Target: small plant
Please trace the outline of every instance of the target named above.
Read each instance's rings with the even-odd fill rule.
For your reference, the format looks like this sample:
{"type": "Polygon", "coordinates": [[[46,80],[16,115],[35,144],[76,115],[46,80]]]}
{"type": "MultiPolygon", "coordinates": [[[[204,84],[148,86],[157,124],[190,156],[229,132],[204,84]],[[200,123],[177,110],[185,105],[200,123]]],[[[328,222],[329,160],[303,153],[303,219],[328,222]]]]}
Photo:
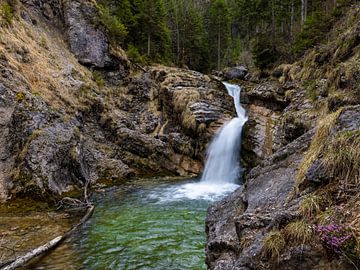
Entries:
{"type": "Polygon", "coordinates": [[[340,257],[338,256],[342,256],[349,260],[352,264],[359,259],[357,251],[358,247],[358,243],[351,228],[349,226],[332,223],[328,225],[316,225],[314,229],[318,234],[319,232],[320,239],[324,247],[330,255],[340,257]]]}
{"type": "Polygon", "coordinates": [[[15,14],[15,11],[14,6],[9,3],[9,2],[6,1],[0,5],[0,14],[2,19],[2,23],[4,26],[8,26],[11,25],[15,14]]]}
{"type": "Polygon", "coordinates": [[[26,95],[22,92],[18,92],[15,97],[16,102],[21,103],[26,99],[26,95]]]}
{"type": "Polygon", "coordinates": [[[289,224],[284,228],[284,232],[287,239],[293,242],[299,243],[301,244],[305,244],[310,242],[313,236],[313,231],[312,227],[307,221],[303,220],[298,220],[300,221],[296,221],[289,224]]]}
{"type": "Polygon", "coordinates": [[[263,248],[262,250],[264,255],[273,259],[278,258],[285,247],[286,243],[284,235],[281,231],[277,230],[273,230],[268,235],[267,234],[263,240],[263,248]]]}

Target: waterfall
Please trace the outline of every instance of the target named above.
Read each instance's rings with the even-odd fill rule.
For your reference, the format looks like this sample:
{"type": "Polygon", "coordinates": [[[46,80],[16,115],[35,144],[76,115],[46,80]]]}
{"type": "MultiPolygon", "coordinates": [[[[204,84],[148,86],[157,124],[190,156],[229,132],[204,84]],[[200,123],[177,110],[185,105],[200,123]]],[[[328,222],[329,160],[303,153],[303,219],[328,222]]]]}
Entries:
{"type": "Polygon", "coordinates": [[[152,196],[162,202],[187,199],[201,199],[215,201],[220,199],[225,195],[239,187],[236,182],[239,178],[241,172],[241,168],[239,164],[240,154],[242,128],[247,120],[246,113],[240,102],[240,96],[241,88],[238,86],[224,83],[227,89],[229,95],[233,97],[237,115],[238,116],[225,124],[214,138],[208,149],[207,155],[207,159],[201,181],[188,183],[180,186],[169,188],[159,196],[155,194],[152,196]]]}
{"type": "Polygon", "coordinates": [[[209,146],[207,153],[207,159],[201,182],[210,184],[235,183],[238,179],[241,172],[241,168],[239,164],[241,141],[241,135],[242,129],[247,120],[245,109],[240,105],[240,96],[241,88],[240,86],[224,83],[229,95],[233,97],[237,115],[237,117],[225,124],[209,146]]]}

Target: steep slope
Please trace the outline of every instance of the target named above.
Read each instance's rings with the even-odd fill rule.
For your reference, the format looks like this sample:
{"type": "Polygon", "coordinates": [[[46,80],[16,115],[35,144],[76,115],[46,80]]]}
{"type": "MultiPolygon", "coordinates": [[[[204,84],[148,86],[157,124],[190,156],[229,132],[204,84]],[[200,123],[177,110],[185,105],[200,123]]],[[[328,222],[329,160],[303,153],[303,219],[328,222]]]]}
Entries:
{"type": "Polygon", "coordinates": [[[359,105],[360,99],[359,83],[360,59],[360,6],[357,2],[350,8],[346,16],[339,21],[328,35],[327,43],[310,50],[301,60],[291,65],[283,65],[277,68],[275,74],[281,74],[279,77],[257,82],[243,82],[247,89],[243,96],[248,98],[250,119],[245,136],[244,154],[252,157],[247,161],[258,165],[247,174],[244,187],[210,208],[206,222],[207,242],[207,263],[210,269],[356,269],[359,265],[359,221],[360,137],[359,105]],[[274,105],[274,100],[286,101],[281,107],[274,105]]]}
{"type": "Polygon", "coordinates": [[[193,71],[157,66],[143,70],[131,65],[122,49],[110,43],[101,25],[96,24],[97,10],[93,1],[41,1],[23,0],[15,5],[15,16],[10,25],[1,28],[0,59],[0,107],[1,121],[0,142],[0,201],[25,195],[42,200],[57,200],[71,193],[81,193],[85,186],[99,187],[104,184],[116,184],[133,176],[166,174],[188,176],[197,174],[202,170],[203,151],[218,126],[233,115],[231,100],[219,83],[202,74],[193,71]]]}

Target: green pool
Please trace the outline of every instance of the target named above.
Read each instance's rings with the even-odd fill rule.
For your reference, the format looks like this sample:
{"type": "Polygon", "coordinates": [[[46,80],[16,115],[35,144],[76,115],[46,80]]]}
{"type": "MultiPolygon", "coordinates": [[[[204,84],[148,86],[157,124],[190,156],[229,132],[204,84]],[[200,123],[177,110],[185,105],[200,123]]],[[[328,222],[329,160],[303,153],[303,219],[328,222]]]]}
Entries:
{"type": "Polygon", "coordinates": [[[32,269],[123,269],[196,270],[206,269],[204,249],[205,242],[204,223],[207,208],[212,201],[218,200],[227,193],[236,188],[235,185],[216,187],[208,187],[192,181],[182,181],[171,179],[151,179],[147,180],[139,180],[120,188],[109,190],[100,195],[96,195],[94,199],[97,205],[94,215],[83,228],[69,241],[56,250],[50,255],[39,261],[32,269]]]}

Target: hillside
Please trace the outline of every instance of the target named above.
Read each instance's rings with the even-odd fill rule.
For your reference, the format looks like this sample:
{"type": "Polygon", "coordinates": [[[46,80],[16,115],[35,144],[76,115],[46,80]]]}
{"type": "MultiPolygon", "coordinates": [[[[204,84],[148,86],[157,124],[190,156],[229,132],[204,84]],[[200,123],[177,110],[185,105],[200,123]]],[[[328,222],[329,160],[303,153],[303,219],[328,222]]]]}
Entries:
{"type": "MultiPolygon", "coordinates": [[[[241,100],[249,118],[244,130],[241,149],[241,164],[245,171],[241,187],[209,208],[206,220],[206,264],[210,270],[243,269],[359,269],[360,223],[359,217],[360,146],[360,3],[353,1],[340,2],[341,12],[329,15],[329,29],[321,29],[320,38],[296,53],[288,54],[296,42],[286,45],[288,35],[296,34],[304,42],[303,29],[319,29],[299,19],[293,29],[282,29],[281,12],[271,15],[270,5],[266,4],[262,16],[248,32],[238,25],[238,36],[228,39],[233,46],[237,38],[244,37],[245,48],[229,47],[238,52],[234,57],[243,64],[222,69],[207,75],[190,69],[208,70],[212,67],[235,63],[224,50],[218,55],[216,48],[211,48],[211,64],[201,65],[205,56],[197,50],[202,43],[186,40],[195,47],[176,47],[172,38],[172,56],[167,59],[166,50],[152,35],[146,36],[137,28],[145,17],[143,9],[134,23],[124,21],[125,16],[112,1],[6,0],[1,2],[0,25],[0,209],[0,268],[18,256],[68,230],[76,223],[94,196],[108,196],[107,188],[124,185],[143,178],[178,177],[187,179],[201,175],[206,157],[206,148],[221,126],[236,115],[232,99],[220,81],[227,80],[242,87],[241,100]],[[268,31],[272,21],[279,39],[277,50],[282,55],[273,60],[267,53],[268,47],[256,52],[249,39],[257,30],[268,31]],[[264,59],[272,62],[264,66],[256,62],[264,59]],[[133,43],[132,37],[141,37],[138,44],[133,43]],[[147,44],[151,52],[146,58],[147,44]],[[152,56],[154,45],[158,53],[152,56]],[[173,57],[180,51],[179,60],[173,57]]],[[[194,8],[206,19],[207,6],[224,2],[229,7],[244,7],[246,1],[194,1],[194,6],[168,0],[177,7],[185,5],[194,22],[199,14],[189,12],[194,8]]],[[[237,18],[246,18],[260,7],[249,7],[247,13],[231,15],[233,25],[237,18]]],[[[283,8],[291,8],[291,0],[276,4],[283,8]]],[[[198,25],[194,29],[194,37],[205,29],[198,25]]],[[[315,1],[308,9],[316,12],[319,1],[315,1]]],[[[164,22],[154,21],[163,27],[159,31],[167,32],[164,22]]],[[[287,12],[284,20],[291,21],[291,13],[287,12]]],[[[168,9],[158,9],[160,15],[168,9]]],[[[153,1],[161,6],[162,1],[153,1]]]]}

